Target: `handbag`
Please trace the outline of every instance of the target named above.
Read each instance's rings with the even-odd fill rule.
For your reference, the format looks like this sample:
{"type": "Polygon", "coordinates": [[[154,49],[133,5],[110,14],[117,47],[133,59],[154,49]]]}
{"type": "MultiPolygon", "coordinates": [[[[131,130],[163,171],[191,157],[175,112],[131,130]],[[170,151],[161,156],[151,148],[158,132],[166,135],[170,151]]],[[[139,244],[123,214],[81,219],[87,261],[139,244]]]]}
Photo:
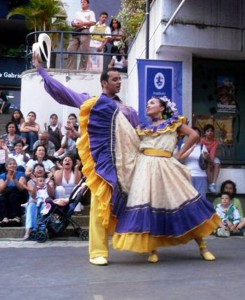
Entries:
{"type": "Polygon", "coordinates": [[[202,143],[201,146],[201,151],[198,162],[199,162],[199,165],[202,170],[206,170],[208,166],[208,161],[205,157],[202,151],[203,147],[202,143]]]}

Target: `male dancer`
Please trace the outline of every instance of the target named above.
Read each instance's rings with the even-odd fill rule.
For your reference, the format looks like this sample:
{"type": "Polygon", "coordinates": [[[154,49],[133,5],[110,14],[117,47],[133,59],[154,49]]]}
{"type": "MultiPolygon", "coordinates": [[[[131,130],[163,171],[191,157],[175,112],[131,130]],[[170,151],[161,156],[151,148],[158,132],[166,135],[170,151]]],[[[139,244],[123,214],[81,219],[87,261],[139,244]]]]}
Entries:
{"type": "MultiPolygon", "coordinates": [[[[91,190],[92,197],[91,198],[90,216],[89,235],[89,247],[90,263],[96,265],[107,265],[108,263],[109,250],[108,239],[108,231],[100,215],[99,210],[98,198],[96,195],[96,190],[91,190]]],[[[44,86],[46,90],[58,103],[78,108],[92,97],[87,93],[80,94],[66,87],[49,75],[43,68],[38,55],[34,54],[33,61],[39,73],[44,80],[44,86]]],[[[132,108],[125,105],[117,95],[120,91],[121,85],[121,77],[119,72],[113,69],[109,69],[101,74],[101,78],[100,80],[102,88],[102,93],[98,98],[109,103],[115,104],[118,108],[125,116],[134,128],[138,125],[138,117],[136,111],[132,108]]]]}

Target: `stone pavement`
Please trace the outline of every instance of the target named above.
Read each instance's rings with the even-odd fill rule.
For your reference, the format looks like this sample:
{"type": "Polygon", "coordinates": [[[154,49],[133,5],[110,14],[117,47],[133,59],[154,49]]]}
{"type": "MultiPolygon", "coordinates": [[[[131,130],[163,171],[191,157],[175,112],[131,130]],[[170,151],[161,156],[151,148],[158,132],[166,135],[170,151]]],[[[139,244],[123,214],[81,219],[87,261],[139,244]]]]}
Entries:
{"type": "Polygon", "coordinates": [[[0,265],[1,274],[0,279],[0,300],[33,300],[37,299],[54,300],[115,300],[211,300],[217,298],[221,300],[233,300],[244,299],[245,289],[244,271],[245,267],[245,237],[218,238],[211,235],[208,239],[209,247],[218,258],[213,262],[204,262],[200,257],[195,242],[191,242],[186,245],[159,249],[160,261],[156,264],[147,264],[147,254],[139,254],[127,252],[119,252],[111,249],[109,266],[97,267],[88,263],[88,242],[82,242],[77,239],[48,241],[43,244],[29,241],[25,242],[18,240],[0,240],[0,250],[1,254],[0,265]]]}

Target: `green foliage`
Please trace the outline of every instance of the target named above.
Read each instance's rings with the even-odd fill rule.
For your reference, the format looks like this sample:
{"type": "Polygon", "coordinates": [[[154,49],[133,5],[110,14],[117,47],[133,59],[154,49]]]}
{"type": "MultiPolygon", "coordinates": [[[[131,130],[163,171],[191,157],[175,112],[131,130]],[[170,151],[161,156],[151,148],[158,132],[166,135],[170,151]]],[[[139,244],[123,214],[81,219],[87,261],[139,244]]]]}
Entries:
{"type": "Polygon", "coordinates": [[[30,0],[29,4],[15,8],[7,15],[7,20],[12,16],[17,15],[21,15],[26,18],[27,24],[28,29],[36,31],[44,31],[53,29],[53,18],[57,16],[62,20],[62,24],[66,26],[66,14],[63,2],[59,0],[30,0]]]}
{"type": "MultiPolygon", "coordinates": [[[[122,0],[121,7],[121,8],[117,17],[120,21],[126,37],[126,41],[128,42],[132,40],[135,36],[140,27],[144,20],[146,9],[146,0],[134,0],[136,1],[128,0],[122,0]]],[[[149,0],[150,4],[153,0],[149,0]]]]}
{"type": "Polygon", "coordinates": [[[0,57],[5,57],[3,56],[12,57],[24,57],[25,53],[25,45],[21,44],[21,45],[15,48],[1,48],[0,51],[0,57]]]}
{"type": "MultiPolygon", "coordinates": [[[[61,31],[71,30],[71,29],[67,22],[67,15],[64,7],[64,3],[60,0],[30,0],[29,4],[22,6],[17,7],[10,11],[11,12],[7,15],[7,19],[15,15],[23,15],[26,19],[27,28],[31,31],[50,31],[54,30],[61,31]]],[[[59,47],[60,35],[57,33],[48,34],[52,40],[52,47],[54,48],[59,47]]],[[[68,38],[65,34],[64,38],[65,42],[68,38]]]]}

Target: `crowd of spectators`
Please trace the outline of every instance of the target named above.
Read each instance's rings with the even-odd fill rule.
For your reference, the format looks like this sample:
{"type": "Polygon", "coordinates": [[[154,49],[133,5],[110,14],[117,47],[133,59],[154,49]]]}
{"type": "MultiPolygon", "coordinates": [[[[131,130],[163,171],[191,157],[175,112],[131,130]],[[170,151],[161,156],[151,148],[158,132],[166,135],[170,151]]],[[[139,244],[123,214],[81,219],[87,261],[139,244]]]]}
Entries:
{"type": "MultiPolygon", "coordinates": [[[[0,136],[0,226],[22,226],[22,215],[26,216],[26,224],[25,241],[29,238],[31,230],[35,230],[37,226],[37,218],[42,208],[46,198],[69,198],[73,189],[81,179],[82,175],[81,170],[81,162],[77,154],[75,141],[80,135],[80,131],[76,115],[72,113],[68,117],[67,121],[63,126],[58,121],[58,117],[54,112],[50,117],[49,124],[45,123],[43,132],[40,129],[41,127],[36,120],[36,112],[28,112],[26,121],[20,109],[16,109],[10,116],[10,118],[5,127],[6,133],[0,136]],[[44,190],[45,186],[47,197],[41,197],[40,192],[44,190]],[[39,200],[44,198],[44,202],[39,200]]],[[[80,211],[82,206],[78,206],[75,210],[80,211]]]]}
{"type": "Polygon", "coordinates": [[[125,72],[127,67],[126,58],[126,38],[120,22],[117,18],[113,17],[111,20],[109,25],[106,24],[108,20],[109,15],[106,11],[101,12],[97,22],[95,14],[90,8],[90,0],[83,0],[81,3],[81,10],[76,12],[71,23],[74,33],[71,35],[67,49],[69,52],[66,67],[71,70],[77,70],[102,72],[103,68],[111,67],[112,65],[120,71],[125,72]],[[74,54],[71,52],[81,52],[81,55],[74,54]],[[103,53],[112,54],[103,56],[103,53]],[[123,63],[123,68],[121,65],[121,60],[123,63]],[[107,62],[107,57],[109,58],[109,62],[107,62]],[[117,57],[118,63],[116,60],[117,57]]]}
{"type": "Polygon", "coordinates": [[[227,237],[233,234],[238,235],[236,234],[242,235],[245,228],[245,221],[244,214],[241,202],[236,196],[237,191],[235,182],[228,180],[224,181],[221,185],[219,193],[216,188],[216,182],[219,175],[221,162],[217,155],[218,155],[218,142],[215,136],[215,130],[212,124],[207,124],[204,128],[202,133],[200,129],[196,127],[192,128],[198,133],[199,137],[197,143],[192,146],[182,157],[182,161],[190,171],[193,185],[199,192],[202,197],[207,197],[208,193],[209,192],[217,196],[214,200],[213,203],[217,213],[221,217],[222,222],[216,233],[219,237],[227,237]],[[201,154],[205,156],[207,163],[206,169],[202,169],[199,162],[200,156],[201,154]]]}
{"type": "MultiPolygon", "coordinates": [[[[76,141],[80,134],[77,116],[72,113],[64,124],[60,124],[57,114],[53,113],[44,125],[44,130],[41,130],[42,126],[38,123],[38,116],[35,111],[30,111],[25,117],[20,109],[15,109],[11,115],[5,127],[5,133],[0,136],[0,226],[22,226],[22,215],[25,215],[25,240],[29,238],[31,231],[37,228],[37,218],[43,206],[43,202],[38,201],[39,190],[46,188],[46,196],[52,199],[57,198],[68,198],[74,188],[81,179],[81,164],[76,147],[76,141]],[[45,185],[40,189],[41,181],[45,185]]],[[[89,8],[89,0],[81,0],[81,11],[76,13],[72,25],[75,33],[71,36],[67,51],[82,51],[82,56],[68,54],[67,69],[95,70],[101,72],[103,68],[110,67],[116,68],[121,71],[125,71],[127,66],[125,38],[121,24],[117,18],[113,17],[107,26],[109,14],[102,11],[97,22],[95,15],[89,8]],[[95,55],[108,52],[107,60],[101,55],[95,55]],[[83,55],[83,52],[90,52],[90,54],[83,55]]],[[[0,113],[9,113],[9,103],[4,93],[0,90],[1,104],[0,113]]],[[[81,207],[77,206],[76,210],[80,211],[81,207]]]]}

